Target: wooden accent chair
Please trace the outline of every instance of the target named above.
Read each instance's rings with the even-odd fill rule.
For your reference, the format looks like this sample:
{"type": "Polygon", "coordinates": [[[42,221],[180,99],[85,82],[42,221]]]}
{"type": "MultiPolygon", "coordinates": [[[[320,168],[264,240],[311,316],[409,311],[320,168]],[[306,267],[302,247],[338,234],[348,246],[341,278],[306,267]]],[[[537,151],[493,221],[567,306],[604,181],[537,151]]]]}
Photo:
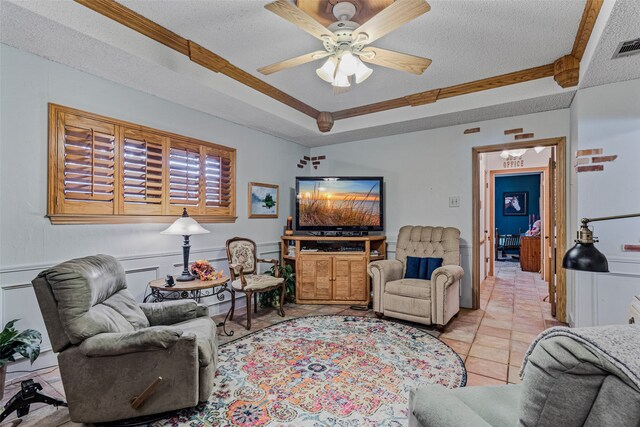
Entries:
{"type": "Polygon", "coordinates": [[[284,277],[279,277],[279,265],[278,260],[272,259],[261,259],[257,258],[256,244],[252,240],[241,237],[234,237],[226,241],[226,249],[232,282],[231,290],[232,296],[232,305],[230,319],[233,319],[235,308],[235,291],[244,292],[246,296],[247,318],[247,330],[251,330],[251,298],[253,294],[254,302],[254,310],[257,314],[258,302],[258,294],[262,292],[268,292],[279,288],[281,289],[280,304],[278,312],[283,318],[285,314],[283,308],[286,292],[284,277]],[[275,277],[263,274],[257,274],[257,263],[270,263],[274,265],[275,277]]]}

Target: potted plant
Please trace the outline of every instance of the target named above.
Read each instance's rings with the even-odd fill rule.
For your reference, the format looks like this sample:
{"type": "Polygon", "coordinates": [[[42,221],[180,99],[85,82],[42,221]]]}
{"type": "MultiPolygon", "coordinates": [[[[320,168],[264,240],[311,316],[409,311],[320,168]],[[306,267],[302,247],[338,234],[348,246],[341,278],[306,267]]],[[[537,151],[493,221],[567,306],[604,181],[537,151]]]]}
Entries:
{"type": "MultiPolygon", "coordinates": [[[[283,277],[285,280],[285,287],[286,291],[285,302],[295,302],[295,278],[292,267],[289,263],[285,265],[279,265],[279,277],[283,277]]],[[[276,289],[269,292],[261,293],[259,297],[261,307],[271,306],[278,307],[280,302],[280,289],[276,289]]],[[[274,275],[275,267],[273,265],[267,274],[274,275]]]]}
{"type": "Polygon", "coordinates": [[[0,335],[0,399],[4,398],[4,388],[6,376],[7,363],[15,361],[15,356],[19,354],[30,360],[31,364],[36,360],[40,352],[40,345],[42,341],[41,333],[32,329],[28,329],[23,331],[19,331],[14,328],[14,324],[20,319],[14,319],[6,324],[0,335]]]}

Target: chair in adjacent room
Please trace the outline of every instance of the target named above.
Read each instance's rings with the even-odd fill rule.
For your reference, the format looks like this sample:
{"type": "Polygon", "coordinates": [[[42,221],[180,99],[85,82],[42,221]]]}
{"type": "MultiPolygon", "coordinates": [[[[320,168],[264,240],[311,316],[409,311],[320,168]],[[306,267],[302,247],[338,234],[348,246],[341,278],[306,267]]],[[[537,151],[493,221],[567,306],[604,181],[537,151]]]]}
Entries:
{"type": "Polygon", "coordinates": [[[216,326],[208,313],[208,307],[189,299],[157,303],[137,303],[128,289],[124,269],[115,258],[104,254],[67,261],[40,273],[32,282],[53,350],[58,353],[58,362],[71,420],[80,423],[100,423],[150,415],[195,406],[200,402],[207,401],[213,388],[217,359],[217,339],[216,326]]]}
{"type": "Polygon", "coordinates": [[[226,251],[229,264],[232,283],[232,305],[230,319],[233,319],[235,308],[235,292],[243,292],[246,297],[247,321],[246,329],[251,330],[251,314],[252,296],[253,296],[254,311],[257,313],[258,305],[258,293],[267,292],[280,289],[280,304],[278,308],[278,312],[283,318],[285,314],[283,308],[286,295],[286,290],[284,278],[279,277],[279,264],[277,260],[273,259],[263,259],[257,258],[257,251],[255,242],[247,238],[239,237],[235,237],[226,241],[226,251]],[[269,263],[274,265],[274,276],[263,274],[257,274],[257,267],[258,263],[269,263]]]}
{"type": "Polygon", "coordinates": [[[368,266],[368,272],[372,279],[373,293],[373,309],[379,317],[386,316],[429,325],[434,324],[444,327],[459,310],[460,281],[465,273],[460,266],[460,230],[451,227],[405,226],[400,229],[396,245],[396,259],[371,262],[368,266]],[[431,278],[408,278],[406,273],[408,257],[437,260],[441,260],[441,266],[432,271],[431,278]]]}

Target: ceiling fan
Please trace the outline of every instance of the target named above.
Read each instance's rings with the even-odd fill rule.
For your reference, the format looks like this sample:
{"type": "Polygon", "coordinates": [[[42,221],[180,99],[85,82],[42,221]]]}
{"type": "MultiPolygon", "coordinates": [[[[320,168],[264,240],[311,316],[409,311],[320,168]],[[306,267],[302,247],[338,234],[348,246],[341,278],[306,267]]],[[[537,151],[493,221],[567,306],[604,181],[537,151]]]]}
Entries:
{"type": "Polygon", "coordinates": [[[406,23],[430,10],[429,4],[424,0],[396,0],[362,25],[350,20],[356,15],[356,7],[347,0],[335,4],[332,11],[337,21],[326,27],[287,0],[277,0],[266,5],[266,9],[287,20],[323,42],[324,49],[275,63],[258,69],[261,74],[268,75],[286,69],[328,57],[327,61],[315,71],[319,77],[333,86],[336,94],[349,89],[352,79],[357,84],[367,79],[373,71],[362,62],[365,62],[418,75],[422,74],[431,63],[430,59],[370,46],[368,45],[406,23]]]}

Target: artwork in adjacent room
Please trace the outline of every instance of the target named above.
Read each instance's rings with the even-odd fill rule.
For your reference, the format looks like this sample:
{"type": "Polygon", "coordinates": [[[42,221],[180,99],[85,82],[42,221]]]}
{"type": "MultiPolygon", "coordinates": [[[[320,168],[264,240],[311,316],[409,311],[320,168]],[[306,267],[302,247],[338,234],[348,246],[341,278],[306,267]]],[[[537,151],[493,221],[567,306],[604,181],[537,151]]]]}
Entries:
{"type": "Polygon", "coordinates": [[[249,185],[249,218],[278,218],[279,189],[278,185],[250,182],[249,185]]]}
{"type": "Polygon", "coordinates": [[[516,192],[503,192],[503,215],[508,216],[524,216],[528,215],[528,192],[524,191],[520,191],[516,192]]]}

